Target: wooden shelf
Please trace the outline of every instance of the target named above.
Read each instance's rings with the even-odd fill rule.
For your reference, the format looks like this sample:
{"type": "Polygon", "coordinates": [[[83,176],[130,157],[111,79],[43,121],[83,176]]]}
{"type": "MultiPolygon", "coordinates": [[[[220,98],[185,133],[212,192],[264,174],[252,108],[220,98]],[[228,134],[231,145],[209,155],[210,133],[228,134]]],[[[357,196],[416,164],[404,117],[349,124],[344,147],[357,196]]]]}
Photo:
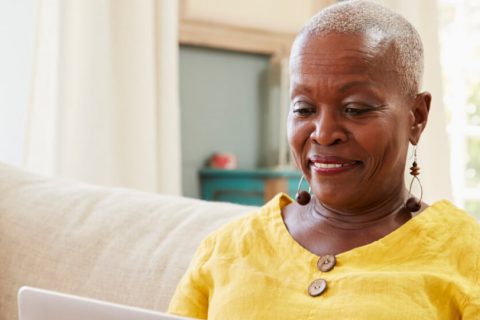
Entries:
{"type": "Polygon", "coordinates": [[[300,172],[294,169],[272,169],[266,168],[247,170],[223,170],[217,169],[205,168],[200,170],[201,192],[203,200],[230,202],[249,205],[260,206],[267,202],[277,194],[281,192],[294,196],[301,176],[300,172]]]}

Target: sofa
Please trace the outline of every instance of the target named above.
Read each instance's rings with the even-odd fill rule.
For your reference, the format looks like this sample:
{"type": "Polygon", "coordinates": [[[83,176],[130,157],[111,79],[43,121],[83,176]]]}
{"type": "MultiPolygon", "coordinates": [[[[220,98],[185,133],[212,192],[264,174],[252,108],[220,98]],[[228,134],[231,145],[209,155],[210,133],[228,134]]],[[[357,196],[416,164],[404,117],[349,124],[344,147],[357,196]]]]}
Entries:
{"type": "Polygon", "coordinates": [[[92,186],[58,178],[47,178],[32,174],[5,164],[0,164],[0,320],[17,320],[17,290],[25,285],[155,310],[165,311],[177,284],[201,239],[218,227],[255,209],[251,207],[225,203],[216,203],[187,198],[146,193],[132,190],[92,186]]]}

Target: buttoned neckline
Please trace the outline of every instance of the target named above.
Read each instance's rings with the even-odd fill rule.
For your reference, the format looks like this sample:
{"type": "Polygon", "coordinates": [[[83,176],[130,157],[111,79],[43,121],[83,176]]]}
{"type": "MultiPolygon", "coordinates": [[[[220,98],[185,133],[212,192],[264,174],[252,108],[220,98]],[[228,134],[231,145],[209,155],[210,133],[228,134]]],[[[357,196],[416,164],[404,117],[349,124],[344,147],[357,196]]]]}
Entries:
{"type": "MultiPolygon", "coordinates": [[[[401,242],[409,241],[412,246],[415,241],[417,246],[419,241],[427,241],[432,239],[431,235],[427,237],[416,237],[416,239],[405,239],[403,234],[422,234],[424,231],[423,225],[424,220],[428,220],[433,215],[440,215],[444,212],[455,211],[447,209],[456,209],[448,200],[441,200],[431,205],[421,212],[387,235],[375,241],[343,252],[335,255],[337,261],[342,264],[346,261],[367,255],[375,251],[375,256],[378,260],[379,255],[379,251],[385,251],[384,257],[387,258],[389,249],[401,242]]],[[[294,251],[293,253],[305,258],[307,260],[317,263],[321,257],[307,249],[294,239],[288,230],[283,219],[281,209],[294,201],[286,194],[280,192],[270,203],[273,207],[270,208],[272,223],[274,234],[278,236],[284,244],[289,244],[289,248],[294,251]]]]}

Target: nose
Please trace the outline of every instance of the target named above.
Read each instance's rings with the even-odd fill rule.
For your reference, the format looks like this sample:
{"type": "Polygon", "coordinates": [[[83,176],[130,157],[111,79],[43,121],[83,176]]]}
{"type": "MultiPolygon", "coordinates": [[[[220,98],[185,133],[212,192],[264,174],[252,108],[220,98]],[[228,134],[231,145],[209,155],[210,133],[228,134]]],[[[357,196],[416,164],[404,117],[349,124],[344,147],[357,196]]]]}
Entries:
{"type": "Polygon", "coordinates": [[[343,142],[347,141],[348,137],[347,131],[343,123],[335,113],[331,111],[324,110],[324,112],[321,112],[315,120],[315,127],[310,136],[314,144],[329,146],[339,144],[343,142]]]}

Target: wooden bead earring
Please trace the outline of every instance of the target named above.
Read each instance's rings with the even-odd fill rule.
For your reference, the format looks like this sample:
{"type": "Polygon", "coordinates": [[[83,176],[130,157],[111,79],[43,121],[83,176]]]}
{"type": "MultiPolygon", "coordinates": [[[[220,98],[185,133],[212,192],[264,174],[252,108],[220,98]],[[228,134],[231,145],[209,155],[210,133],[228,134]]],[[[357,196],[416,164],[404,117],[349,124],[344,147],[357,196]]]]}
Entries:
{"type": "Polygon", "coordinates": [[[304,179],[304,176],[302,175],[297,188],[296,196],[295,196],[297,203],[298,203],[303,206],[304,206],[310,202],[311,198],[310,191],[311,193],[311,187],[309,186],[308,192],[304,190],[300,190],[300,188],[304,179]]]}
{"type": "Polygon", "coordinates": [[[416,212],[420,210],[421,206],[421,203],[423,195],[423,190],[422,185],[418,177],[420,173],[420,168],[417,163],[417,155],[416,153],[417,147],[415,144],[414,149],[414,153],[413,155],[414,159],[411,167],[410,168],[410,174],[412,177],[409,188],[409,197],[406,202],[405,207],[408,211],[412,212],[416,212]],[[415,180],[418,184],[420,189],[420,198],[418,199],[413,196],[411,192],[412,192],[412,187],[415,180]]]}

